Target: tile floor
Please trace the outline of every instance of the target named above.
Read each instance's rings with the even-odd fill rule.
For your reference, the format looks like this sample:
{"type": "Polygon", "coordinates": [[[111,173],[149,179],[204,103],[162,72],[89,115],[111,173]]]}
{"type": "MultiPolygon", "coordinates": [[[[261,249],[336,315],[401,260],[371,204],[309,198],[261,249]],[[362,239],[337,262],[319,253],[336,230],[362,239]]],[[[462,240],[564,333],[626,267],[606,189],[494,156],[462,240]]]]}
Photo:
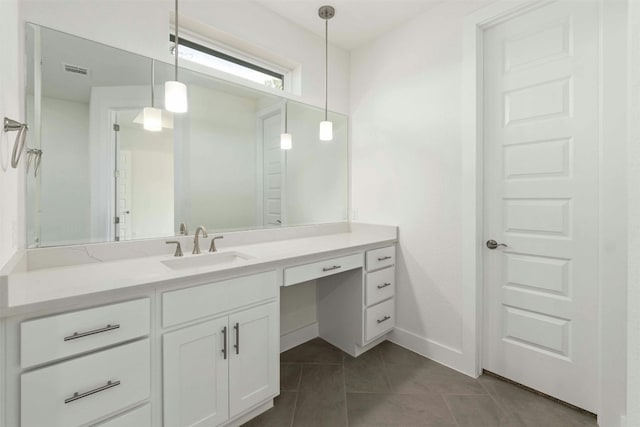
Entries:
{"type": "Polygon", "coordinates": [[[283,427],[400,426],[404,427],[421,426],[560,427],[596,426],[595,417],[574,410],[500,380],[484,375],[477,380],[473,379],[389,342],[385,342],[356,359],[320,339],[316,339],[281,354],[281,394],[275,401],[275,407],[244,425],[248,427],[266,426],[283,427]]]}

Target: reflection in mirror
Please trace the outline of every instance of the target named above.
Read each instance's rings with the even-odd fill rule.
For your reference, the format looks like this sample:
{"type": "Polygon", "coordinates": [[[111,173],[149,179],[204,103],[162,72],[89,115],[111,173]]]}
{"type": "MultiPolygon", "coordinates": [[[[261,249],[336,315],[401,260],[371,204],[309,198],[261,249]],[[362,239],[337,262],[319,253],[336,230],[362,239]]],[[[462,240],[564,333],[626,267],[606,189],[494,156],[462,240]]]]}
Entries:
{"type": "MultiPolygon", "coordinates": [[[[189,70],[179,72],[189,91],[189,113],[173,115],[162,110],[162,130],[153,132],[143,129],[142,110],[151,106],[151,59],[36,25],[27,24],[27,116],[31,131],[27,142],[30,149],[42,149],[42,163],[36,176],[30,168],[26,182],[28,246],[33,247],[163,237],[178,234],[180,223],[186,223],[192,231],[200,224],[212,231],[255,229],[347,220],[348,199],[347,116],[331,114],[335,135],[333,142],[319,142],[317,125],[323,118],[323,110],[288,100],[288,130],[293,138],[293,150],[280,150],[280,135],[284,128],[284,99],[269,93],[233,84],[189,70]]],[[[162,108],[163,82],[172,77],[172,66],[155,60],[155,108],[162,108]]]]}

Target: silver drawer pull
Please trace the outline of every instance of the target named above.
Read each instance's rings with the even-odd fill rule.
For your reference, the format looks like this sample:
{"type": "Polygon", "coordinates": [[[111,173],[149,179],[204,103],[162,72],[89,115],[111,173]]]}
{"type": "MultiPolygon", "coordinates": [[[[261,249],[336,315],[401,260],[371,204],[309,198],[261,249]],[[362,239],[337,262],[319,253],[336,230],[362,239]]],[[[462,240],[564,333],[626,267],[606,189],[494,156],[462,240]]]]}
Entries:
{"type": "Polygon", "coordinates": [[[335,270],[341,268],[341,266],[339,265],[334,265],[331,267],[325,267],[323,268],[323,272],[325,272],[335,270]]]}
{"type": "Polygon", "coordinates": [[[376,258],[379,260],[377,261],[382,261],[393,258],[390,256],[385,256],[384,257],[380,257],[376,258]]]}
{"type": "Polygon", "coordinates": [[[392,318],[389,316],[385,316],[381,319],[377,320],[378,325],[379,324],[384,322],[392,318]]]}
{"type": "Polygon", "coordinates": [[[379,289],[382,289],[386,287],[391,286],[391,283],[389,282],[387,282],[382,285],[377,285],[378,290],[379,289]]]}
{"type": "Polygon", "coordinates": [[[122,383],[119,381],[109,381],[104,385],[89,391],[81,393],[75,392],[73,396],[65,399],[64,403],[67,404],[78,400],[91,395],[101,392],[120,385],[122,383]]]}
{"type": "Polygon", "coordinates": [[[64,338],[64,341],[68,341],[77,339],[92,335],[110,331],[121,328],[119,324],[113,325],[108,324],[106,327],[93,330],[85,332],[75,332],[71,335],[64,338]]]}

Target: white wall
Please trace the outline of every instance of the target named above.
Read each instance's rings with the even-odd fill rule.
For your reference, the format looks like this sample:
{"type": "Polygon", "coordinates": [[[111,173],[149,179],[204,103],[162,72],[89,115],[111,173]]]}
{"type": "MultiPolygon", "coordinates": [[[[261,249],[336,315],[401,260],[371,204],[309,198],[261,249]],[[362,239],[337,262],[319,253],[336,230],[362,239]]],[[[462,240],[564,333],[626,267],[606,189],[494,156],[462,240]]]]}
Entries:
{"type": "Polygon", "coordinates": [[[347,220],[348,202],[348,120],[345,116],[330,115],[329,120],[333,121],[334,141],[325,142],[319,141],[318,124],[324,118],[324,112],[298,103],[288,103],[288,131],[292,134],[293,148],[286,152],[286,225],[294,225],[347,220]]]}
{"type": "MultiPolygon", "coordinates": [[[[89,104],[49,98],[42,98],[42,131],[41,148],[43,152],[41,166],[38,173],[41,186],[40,195],[40,244],[44,246],[87,242],[90,234],[90,197],[89,174],[89,104]]],[[[32,167],[27,178],[30,183],[34,180],[32,167]]],[[[34,242],[30,241],[26,243],[31,246],[34,242]]]]}
{"type": "Polygon", "coordinates": [[[629,235],[629,251],[628,255],[629,263],[627,307],[628,312],[627,343],[628,348],[627,357],[627,427],[640,426],[640,261],[640,119],[640,28],[637,24],[640,20],[640,3],[629,0],[630,13],[628,21],[631,35],[629,39],[631,56],[630,67],[629,117],[630,133],[628,153],[629,235]]]}
{"type": "MultiPolygon", "coordinates": [[[[119,147],[121,151],[127,151],[131,153],[130,223],[132,239],[162,237],[174,235],[174,151],[173,132],[169,129],[164,129],[160,132],[153,132],[145,131],[140,124],[125,124],[119,119],[121,125],[119,135],[119,147]]],[[[121,170],[120,177],[124,178],[121,170]]]]}
{"type": "MultiPolygon", "coordinates": [[[[1,0],[0,5],[0,40],[2,48],[0,56],[0,120],[7,116],[16,120],[25,120],[23,109],[24,104],[19,75],[19,65],[21,57],[18,53],[18,0],[1,0]]],[[[20,216],[21,212],[18,201],[18,172],[10,167],[10,159],[15,133],[6,134],[0,131],[0,267],[4,265],[17,249],[19,245],[23,244],[23,239],[19,239],[20,216]]]]}
{"type": "Polygon", "coordinates": [[[186,118],[189,136],[181,140],[184,144],[182,148],[185,162],[178,173],[182,174],[181,180],[186,186],[177,194],[180,198],[179,203],[186,203],[187,209],[182,218],[177,216],[176,221],[187,223],[192,229],[201,224],[211,230],[244,229],[255,227],[256,217],[256,100],[241,97],[197,86],[189,86],[190,110],[186,118]]]}
{"type": "Polygon", "coordinates": [[[462,343],[462,310],[461,159],[462,105],[461,94],[464,17],[479,6],[467,3],[451,2],[437,7],[369,44],[352,52],[351,73],[352,173],[353,219],[365,222],[397,224],[400,230],[397,271],[397,334],[409,339],[435,359],[461,370],[465,369],[461,359],[462,343]]]}

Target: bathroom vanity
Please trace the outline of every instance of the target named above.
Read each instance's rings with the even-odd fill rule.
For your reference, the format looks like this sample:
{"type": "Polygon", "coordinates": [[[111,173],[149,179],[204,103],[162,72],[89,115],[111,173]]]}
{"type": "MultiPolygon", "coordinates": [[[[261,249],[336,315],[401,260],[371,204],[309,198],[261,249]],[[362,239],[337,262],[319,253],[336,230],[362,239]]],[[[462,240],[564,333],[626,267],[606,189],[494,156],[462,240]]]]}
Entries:
{"type": "MultiPolygon", "coordinates": [[[[397,232],[395,227],[339,223],[330,225],[228,233],[219,252],[175,257],[163,239],[29,250],[17,255],[0,274],[0,305],[2,370],[4,427],[81,426],[200,426],[239,425],[270,408],[279,391],[280,317],[280,288],[316,280],[318,336],[356,357],[383,340],[394,324],[395,269],[397,232]]],[[[186,254],[192,236],[179,237],[186,254]]]]}

